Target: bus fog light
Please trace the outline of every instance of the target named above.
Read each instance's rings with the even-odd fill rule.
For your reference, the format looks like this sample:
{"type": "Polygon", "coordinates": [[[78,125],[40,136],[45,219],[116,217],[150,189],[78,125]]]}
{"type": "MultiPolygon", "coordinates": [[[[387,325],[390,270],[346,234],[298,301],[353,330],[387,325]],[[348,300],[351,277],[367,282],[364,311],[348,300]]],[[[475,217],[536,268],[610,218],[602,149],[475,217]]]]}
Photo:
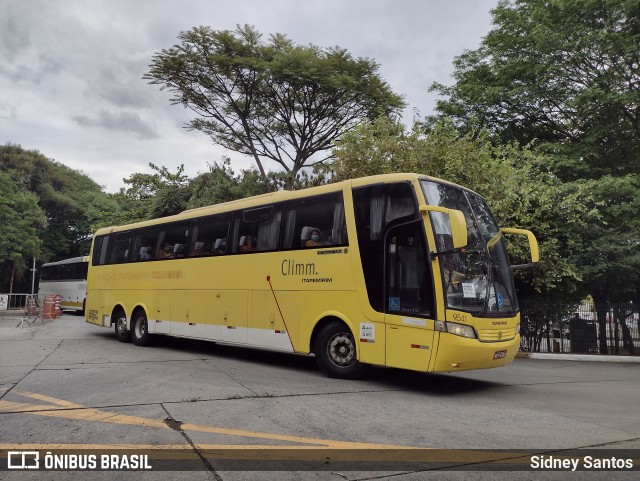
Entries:
{"type": "Polygon", "coordinates": [[[459,336],[469,338],[476,338],[476,333],[472,326],[450,322],[446,323],[447,332],[459,336]]]}

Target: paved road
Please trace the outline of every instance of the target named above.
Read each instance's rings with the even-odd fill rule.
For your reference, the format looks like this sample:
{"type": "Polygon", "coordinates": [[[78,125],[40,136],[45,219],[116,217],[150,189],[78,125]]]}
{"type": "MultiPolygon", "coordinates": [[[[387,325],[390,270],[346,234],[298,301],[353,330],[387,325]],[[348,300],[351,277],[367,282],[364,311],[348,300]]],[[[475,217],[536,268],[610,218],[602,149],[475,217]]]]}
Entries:
{"type": "MultiPolygon", "coordinates": [[[[52,322],[20,329],[9,319],[0,320],[0,443],[2,449],[81,447],[134,446],[142,450],[159,444],[192,453],[200,470],[182,473],[142,472],[129,473],[99,472],[0,472],[0,479],[211,479],[229,481],[249,479],[385,479],[402,481],[424,479],[506,479],[566,479],[567,472],[531,472],[525,473],[440,471],[403,473],[384,471],[261,472],[226,471],[216,466],[216,461],[200,459],[197,454],[208,448],[261,446],[266,454],[272,448],[305,446],[333,450],[361,449],[380,453],[401,446],[450,449],[534,449],[543,453],[557,450],[598,446],[616,450],[640,448],[640,365],[529,359],[520,359],[502,369],[445,375],[431,375],[379,368],[371,369],[363,381],[328,380],[316,367],[312,358],[184,340],[158,338],[153,346],[143,348],[117,342],[113,331],[86,324],[81,317],[68,314],[52,322]]],[[[637,472],[581,472],[576,479],[636,479],[637,472]]],[[[471,468],[484,469],[481,462],[471,468]]]]}

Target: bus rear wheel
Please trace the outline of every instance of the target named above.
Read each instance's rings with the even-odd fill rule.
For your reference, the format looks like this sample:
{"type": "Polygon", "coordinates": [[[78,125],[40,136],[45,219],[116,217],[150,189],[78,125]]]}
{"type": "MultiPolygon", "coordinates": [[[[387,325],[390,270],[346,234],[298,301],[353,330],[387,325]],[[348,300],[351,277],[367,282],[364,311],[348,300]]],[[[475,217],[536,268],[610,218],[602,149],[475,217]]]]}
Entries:
{"type": "Polygon", "coordinates": [[[126,326],[126,314],[122,311],[118,311],[115,315],[115,331],[117,339],[121,342],[131,342],[131,336],[129,331],[126,326]]]}
{"type": "Polygon", "coordinates": [[[144,346],[148,344],[150,336],[148,330],[148,324],[146,314],[142,311],[138,311],[133,317],[131,325],[131,339],[134,344],[138,346],[144,346]]]}
{"type": "Polygon", "coordinates": [[[353,336],[350,330],[345,324],[336,321],[328,324],[322,328],[317,337],[314,351],[318,365],[323,372],[332,378],[353,379],[362,376],[369,366],[358,361],[357,356],[356,344],[353,336]]]}

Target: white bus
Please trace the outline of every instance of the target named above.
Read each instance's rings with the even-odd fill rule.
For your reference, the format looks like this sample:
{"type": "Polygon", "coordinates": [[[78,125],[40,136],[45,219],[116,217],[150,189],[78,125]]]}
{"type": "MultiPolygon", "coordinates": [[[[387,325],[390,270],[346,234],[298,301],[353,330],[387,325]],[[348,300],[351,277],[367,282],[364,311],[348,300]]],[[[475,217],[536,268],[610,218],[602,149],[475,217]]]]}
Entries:
{"type": "Polygon", "coordinates": [[[51,294],[62,296],[61,307],[64,310],[72,310],[84,312],[86,297],[88,256],[82,256],[49,263],[42,264],[39,285],[39,295],[46,295],[51,294]]]}

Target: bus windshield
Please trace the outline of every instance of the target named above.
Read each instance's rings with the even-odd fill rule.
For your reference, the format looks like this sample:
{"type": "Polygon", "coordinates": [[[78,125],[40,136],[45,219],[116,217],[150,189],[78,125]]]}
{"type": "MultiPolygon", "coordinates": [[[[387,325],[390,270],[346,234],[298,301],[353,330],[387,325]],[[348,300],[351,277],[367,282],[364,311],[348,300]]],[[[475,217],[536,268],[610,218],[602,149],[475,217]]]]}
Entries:
{"type": "Polygon", "coordinates": [[[450,225],[445,214],[434,212],[430,213],[442,269],[443,282],[446,289],[446,302],[448,308],[471,312],[474,316],[515,314],[518,310],[515,288],[503,239],[496,222],[484,200],[476,194],[456,187],[422,179],[421,183],[424,194],[429,204],[462,211],[467,225],[468,243],[466,249],[457,252],[452,249],[450,225]]]}

